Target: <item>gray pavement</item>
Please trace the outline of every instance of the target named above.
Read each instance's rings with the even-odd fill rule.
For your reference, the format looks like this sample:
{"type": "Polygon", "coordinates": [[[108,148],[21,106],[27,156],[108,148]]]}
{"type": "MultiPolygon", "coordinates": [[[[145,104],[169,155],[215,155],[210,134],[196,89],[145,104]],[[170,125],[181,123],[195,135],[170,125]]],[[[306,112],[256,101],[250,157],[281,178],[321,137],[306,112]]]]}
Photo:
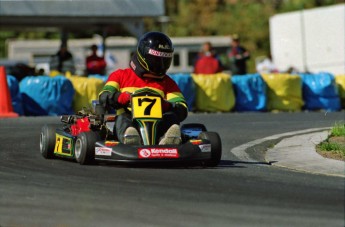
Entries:
{"type": "Polygon", "coordinates": [[[271,148],[266,151],[265,158],[266,162],[276,166],[287,168],[294,170],[316,174],[328,175],[332,176],[345,177],[345,162],[343,161],[336,160],[325,158],[316,152],[316,145],[323,141],[327,138],[329,132],[329,128],[315,128],[317,129],[312,129],[293,132],[276,135],[253,141],[235,148],[230,151],[243,161],[253,161],[248,154],[244,151],[249,148],[264,142],[281,138],[284,138],[271,148]]]}

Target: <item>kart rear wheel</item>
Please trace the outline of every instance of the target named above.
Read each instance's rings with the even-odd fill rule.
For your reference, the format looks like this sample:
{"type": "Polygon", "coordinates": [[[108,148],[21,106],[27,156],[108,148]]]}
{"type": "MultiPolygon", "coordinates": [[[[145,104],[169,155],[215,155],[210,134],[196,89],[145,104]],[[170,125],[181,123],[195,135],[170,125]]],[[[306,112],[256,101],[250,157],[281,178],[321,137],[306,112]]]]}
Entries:
{"type": "Polygon", "coordinates": [[[83,132],[78,135],[75,145],[75,155],[76,161],[82,165],[93,164],[95,160],[95,144],[99,139],[100,141],[100,134],[96,132],[91,131],[89,132],[83,132]]]}
{"type": "Polygon", "coordinates": [[[211,158],[207,161],[205,162],[205,166],[212,167],[214,167],[218,165],[221,159],[222,153],[222,146],[220,137],[218,133],[214,132],[201,132],[199,135],[199,139],[205,139],[210,141],[211,145],[211,158]]]}
{"type": "Polygon", "coordinates": [[[41,130],[40,139],[40,152],[44,158],[49,159],[53,158],[54,156],[54,152],[56,136],[56,125],[44,125],[41,130]]]}

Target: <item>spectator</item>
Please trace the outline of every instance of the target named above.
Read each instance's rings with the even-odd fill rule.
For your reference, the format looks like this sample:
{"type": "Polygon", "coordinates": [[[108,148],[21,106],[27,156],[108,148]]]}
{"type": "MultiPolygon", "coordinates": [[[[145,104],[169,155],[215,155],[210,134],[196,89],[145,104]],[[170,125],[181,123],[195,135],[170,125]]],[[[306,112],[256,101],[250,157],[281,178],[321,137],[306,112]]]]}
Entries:
{"type": "Polygon", "coordinates": [[[198,57],[195,62],[194,67],[194,73],[199,74],[214,74],[219,72],[222,71],[222,65],[220,61],[214,51],[211,43],[209,42],[205,42],[207,43],[204,43],[198,57]]]}
{"type": "Polygon", "coordinates": [[[56,54],[51,56],[50,63],[50,71],[55,70],[61,73],[64,73],[69,72],[73,74],[75,73],[75,69],[74,60],[72,54],[69,52],[66,44],[62,44],[59,50],[56,54]]]}
{"type": "Polygon", "coordinates": [[[232,41],[230,49],[230,52],[228,56],[230,61],[230,69],[232,74],[235,75],[242,75],[247,73],[247,68],[246,61],[250,58],[250,54],[244,47],[240,45],[240,40],[238,35],[234,34],[232,37],[232,41]]]}
{"type": "Polygon", "coordinates": [[[105,74],[106,64],[104,57],[99,57],[97,54],[98,47],[95,44],[91,46],[91,51],[92,51],[91,55],[86,58],[86,69],[87,75],[96,74],[104,75],[105,74]]]}

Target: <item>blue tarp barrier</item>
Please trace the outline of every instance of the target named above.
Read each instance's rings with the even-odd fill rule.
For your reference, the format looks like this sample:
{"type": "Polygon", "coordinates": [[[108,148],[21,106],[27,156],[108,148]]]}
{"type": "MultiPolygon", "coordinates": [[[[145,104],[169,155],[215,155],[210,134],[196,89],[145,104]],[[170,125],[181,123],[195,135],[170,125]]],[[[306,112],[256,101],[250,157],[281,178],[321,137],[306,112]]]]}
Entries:
{"type": "Polygon", "coordinates": [[[23,105],[22,102],[22,97],[19,89],[19,85],[18,81],[15,77],[11,75],[7,75],[7,82],[9,87],[11,98],[13,108],[14,109],[12,110],[20,115],[24,115],[23,105]]]}
{"type": "Polygon", "coordinates": [[[23,79],[20,83],[20,91],[22,94],[24,111],[25,115],[32,116],[37,116],[48,115],[53,116],[67,114],[73,114],[74,112],[72,106],[73,97],[75,92],[71,81],[66,78],[62,76],[51,77],[45,76],[28,76],[23,79]]]}
{"type": "Polygon", "coordinates": [[[234,90],[236,99],[235,104],[235,111],[265,111],[267,108],[266,103],[267,105],[267,100],[266,91],[267,87],[265,83],[260,74],[248,74],[246,75],[235,75],[231,77],[231,81],[233,85],[234,90]]]}
{"type": "Polygon", "coordinates": [[[329,111],[337,111],[341,109],[341,104],[334,76],[329,73],[323,72],[316,74],[300,74],[303,84],[303,98],[305,102],[304,108],[308,110],[316,110],[323,109],[329,111]]]}
{"type": "Polygon", "coordinates": [[[185,98],[189,109],[190,111],[193,110],[194,106],[196,90],[195,92],[195,85],[192,78],[190,74],[186,73],[187,74],[181,73],[179,74],[173,74],[169,75],[177,84],[185,98]]]}

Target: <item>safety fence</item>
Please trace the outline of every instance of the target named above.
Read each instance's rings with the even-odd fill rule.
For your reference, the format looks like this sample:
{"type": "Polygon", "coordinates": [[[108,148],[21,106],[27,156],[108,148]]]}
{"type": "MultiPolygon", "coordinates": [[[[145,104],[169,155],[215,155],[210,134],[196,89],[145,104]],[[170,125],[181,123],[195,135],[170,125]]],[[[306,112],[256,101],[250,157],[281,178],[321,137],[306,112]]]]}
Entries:
{"type": "MultiPolygon", "coordinates": [[[[207,112],[234,112],[255,111],[259,112],[274,111],[316,111],[320,110],[331,111],[340,111],[345,108],[345,75],[334,75],[325,72],[314,74],[300,74],[296,75],[286,74],[260,74],[232,75],[221,73],[209,75],[195,74],[173,74],[169,75],[179,86],[186,99],[190,111],[207,112]]],[[[7,75],[7,82],[9,86],[14,111],[20,115],[32,116],[72,114],[80,110],[84,107],[90,107],[92,100],[96,100],[100,91],[107,80],[107,76],[97,75],[86,77],[67,75],[45,76],[28,76],[19,82],[12,75],[7,75]]]]}

